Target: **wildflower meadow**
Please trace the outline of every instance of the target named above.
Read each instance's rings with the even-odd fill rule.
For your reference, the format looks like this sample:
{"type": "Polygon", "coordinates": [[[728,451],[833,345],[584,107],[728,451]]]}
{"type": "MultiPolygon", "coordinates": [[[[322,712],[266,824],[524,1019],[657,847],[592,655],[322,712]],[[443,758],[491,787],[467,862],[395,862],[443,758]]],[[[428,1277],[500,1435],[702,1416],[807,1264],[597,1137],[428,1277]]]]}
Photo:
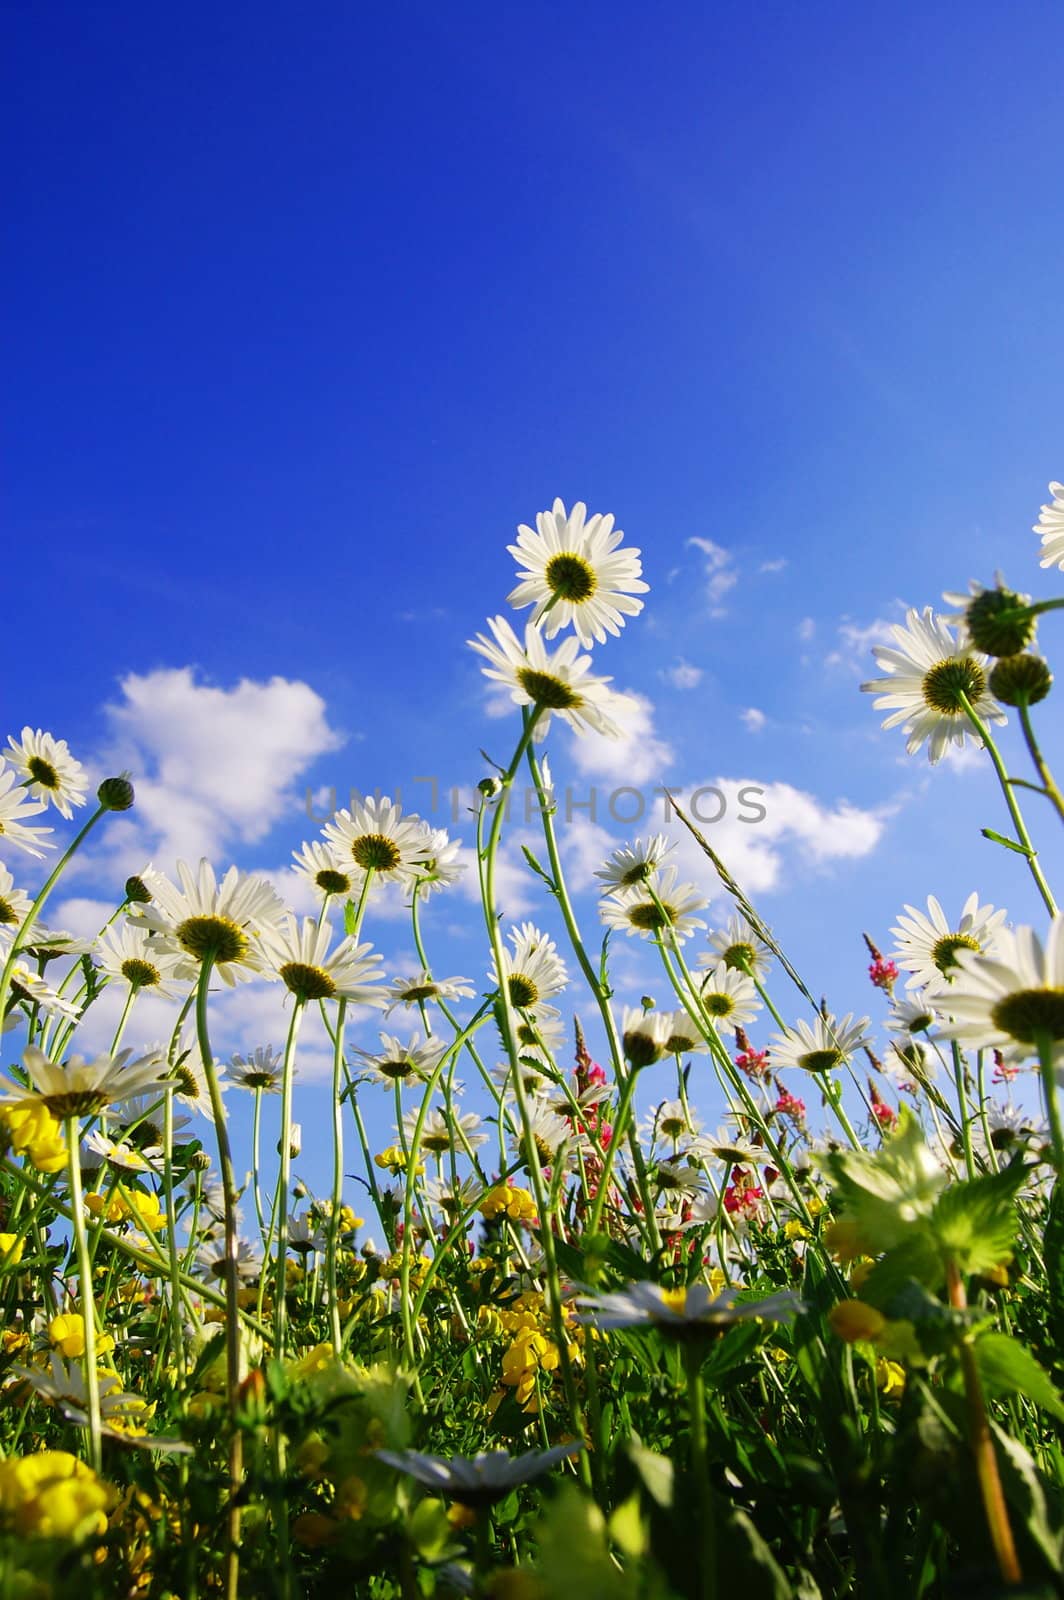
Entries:
{"type": "MultiPolygon", "coordinates": [[[[610,516],[556,501],[498,552],[500,611],[468,620],[469,648],[510,714],[493,724],[496,750],[457,749],[473,794],[474,850],[386,796],[354,799],[293,853],[318,914],[296,916],[268,876],[205,860],[153,862],[113,890],[113,912],[90,940],[48,922],[57,889],[75,878],[84,849],[137,803],[138,773],[114,773],[94,789],[59,729],[10,731],[0,768],[0,1600],[491,1596],[498,1600],[925,1600],[1064,1593],[1064,1113],[1064,923],[1040,848],[1064,822],[1064,800],[1041,741],[1051,724],[1052,630],[1064,599],[979,584],[908,616],[874,647],[867,709],[923,764],[960,746],[994,770],[1001,799],[981,838],[955,838],[973,887],[963,903],[900,904],[891,929],[838,928],[838,941],[867,941],[870,1015],[839,1014],[779,943],[690,806],[675,799],[668,832],[642,832],[598,864],[599,922],[577,915],[550,763],[552,733],[614,734],[617,697],[598,652],[619,662],[648,592],[641,556],[610,516]],[[329,1181],[315,1194],[299,1176],[301,1028],[311,1015],[330,1041],[329,1181]],[[211,1024],[220,995],[254,978],[285,992],[286,1032],[222,1058],[211,1024]],[[543,913],[514,924],[500,913],[500,858],[516,783],[531,791],[537,840],[522,859],[543,913]],[[985,852],[1004,853],[1044,909],[1037,926],[1018,925],[977,889],[985,852]],[[449,954],[446,906],[461,873],[475,874],[484,918],[479,964],[449,954]],[[386,966],[374,917],[384,891],[403,897],[410,959],[400,973],[386,966]],[[656,998],[626,993],[613,964],[628,938],[644,941],[661,966],[656,998]],[[84,1042],[101,994],[122,1000],[108,1049],[84,1042]],[[139,1021],[150,996],[174,1004],[170,1037],[154,1040],[139,1021]],[[704,883],[679,878],[675,830],[698,843],[704,883]],[[707,884],[731,906],[709,926],[707,884]]],[[[1049,577],[1064,569],[1064,485],[1052,483],[1026,554],[1049,577]]]]}

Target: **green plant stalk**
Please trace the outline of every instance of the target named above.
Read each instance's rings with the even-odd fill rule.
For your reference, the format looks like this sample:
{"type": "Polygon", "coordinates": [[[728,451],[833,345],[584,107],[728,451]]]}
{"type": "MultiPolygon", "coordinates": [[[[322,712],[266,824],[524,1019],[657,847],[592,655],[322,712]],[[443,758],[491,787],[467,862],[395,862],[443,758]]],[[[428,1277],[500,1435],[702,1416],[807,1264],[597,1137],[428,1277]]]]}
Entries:
{"type": "Polygon", "coordinates": [[[221,1087],[210,1044],[207,1010],[209,984],[214,962],[210,954],[203,959],[196,992],[196,1016],[197,1038],[212,1107],[223,1191],[225,1333],[227,1388],[227,1412],[229,1428],[228,1489],[225,1583],[226,1600],[238,1600],[241,1517],[240,1497],[243,1483],[243,1437],[238,1418],[243,1373],[239,1315],[238,1230],[237,1213],[238,1195],[221,1087]]]}
{"type": "MultiPolygon", "coordinates": [[[[989,1532],[1001,1578],[1006,1585],[1018,1585],[1023,1580],[997,1464],[981,1380],[970,1338],[962,1339],[959,1352],[965,1393],[969,1443],[973,1456],[989,1532]]],[[[956,1310],[966,1310],[967,1298],[963,1280],[955,1262],[947,1258],[946,1266],[949,1303],[956,1310]]]]}
{"type": "Polygon", "coordinates": [[[72,1222],[77,1256],[82,1320],[84,1333],[83,1367],[87,1400],[89,1460],[94,1471],[99,1474],[102,1469],[102,1444],[100,1399],[97,1374],[96,1314],[92,1280],[92,1265],[88,1247],[79,1159],[79,1125],[76,1117],[67,1117],[65,1121],[72,1222]]]}
{"type": "Polygon", "coordinates": [[[1047,1032],[1037,1038],[1040,1073],[1054,1153],[1054,1164],[1059,1178],[1064,1176],[1064,1131],[1062,1127],[1057,1080],[1054,1062],[1054,1041],[1047,1032]]]}
{"type": "Polygon", "coordinates": [[[333,1045],[332,1113],[333,1119],[333,1164],[331,1206],[326,1247],[326,1277],[329,1305],[330,1335],[334,1352],[339,1354],[342,1343],[342,1331],[340,1318],[337,1269],[343,1177],[343,1117],[342,1102],[343,1050],[347,1003],[342,999],[338,1004],[333,1045]]]}
{"type": "Polygon", "coordinates": [[[709,1479],[706,1421],[706,1393],[701,1368],[705,1352],[701,1342],[696,1340],[686,1347],[683,1352],[690,1414],[690,1467],[699,1509],[700,1525],[698,1532],[700,1561],[699,1592],[702,1600],[715,1600],[718,1594],[716,1525],[712,1486],[709,1479]]]}
{"type": "Polygon", "coordinates": [[[287,1278],[289,1193],[291,1177],[292,1084],[293,1079],[296,1041],[306,1002],[299,996],[295,996],[286,1041],[282,1070],[282,1099],[276,1247],[277,1251],[274,1296],[274,1356],[283,1361],[286,1351],[287,1323],[287,1278]]]}
{"type": "Polygon", "coordinates": [[[970,1109],[967,1099],[964,1080],[964,1065],[960,1048],[956,1041],[951,1041],[951,1047],[954,1081],[957,1095],[959,1122],[967,1177],[970,1181],[976,1175],[971,1138],[970,1117],[970,1109]]]}
{"type": "Polygon", "coordinates": [[[1056,915],[1057,908],[1053,895],[1037,861],[1037,854],[1033,846],[1000,753],[987,726],[975,710],[967,696],[962,691],[958,696],[959,701],[973,727],[982,741],[991,759],[1014,826],[1025,853],[1029,868],[1050,916],[1056,915]]]}
{"type": "Polygon", "coordinates": [[[1030,716],[1030,707],[1027,695],[1017,695],[1016,704],[1026,745],[1047,797],[1060,817],[1064,821],[1064,798],[1046,762],[1034,732],[1030,716]]]}
{"type": "Polygon", "coordinates": [[[111,808],[101,804],[80,830],[60,859],[33,902],[28,913],[13,937],[4,966],[0,975],[0,1015],[4,1014],[11,974],[18,954],[52,890],[72,857],[95,825],[111,808]]]}

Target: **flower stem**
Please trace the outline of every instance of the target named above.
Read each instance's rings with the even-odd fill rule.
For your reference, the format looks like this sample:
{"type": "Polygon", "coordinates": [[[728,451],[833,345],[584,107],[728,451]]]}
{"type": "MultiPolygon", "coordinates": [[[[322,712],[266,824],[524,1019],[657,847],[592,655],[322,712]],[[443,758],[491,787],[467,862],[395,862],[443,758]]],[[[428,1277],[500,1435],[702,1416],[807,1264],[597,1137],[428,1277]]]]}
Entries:
{"type": "Polygon", "coordinates": [[[102,804],[80,830],[47,879],[13,937],[3,969],[0,973],[0,1016],[3,1016],[10,979],[17,956],[48,897],[69,861],[96,823],[110,808],[102,804]]]}
{"type": "Polygon", "coordinates": [[[718,1592],[715,1512],[712,1487],[708,1476],[708,1455],[706,1425],[706,1397],[701,1368],[705,1352],[700,1342],[695,1341],[684,1352],[690,1419],[690,1468],[698,1504],[700,1524],[698,1532],[700,1547],[699,1593],[702,1600],[715,1600],[718,1592]]]}
{"type": "Polygon", "coordinates": [[[84,1335],[83,1368],[87,1401],[90,1465],[99,1474],[102,1466],[101,1413],[97,1369],[96,1338],[96,1315],[92,1281],[92,1267],[86,1231],[80,1169],[79,1125],[76,1118],[68,1117],[65,1125],[72,1218],[78,1264],[81,1307],[84,1335]]]}
{"type": "Polygon", "coordinates": [[[1052,893],[1037,861],[1037,854],[1033,846],[1001,756],[987,726],[975,710],[968,698],[961,692],[958,698],[969,719],[985,746],[993,764],[1013,823],[1027,859],[1029,868],[1045,904],[1051,916],[1056,914],[1057,907],[1052,893]]]}
{"type": "Polygon", "coordinates": [[[1054,1060],[1054,1041],[1047,1032],[1038,1035],[1037,1046],[1043,1090],[1054,1153],[1054,1163],[1059,1178],[1064,1176],[1064,1131],[1062,1125],[1054,1060]]]}
{"type": "Polygon", "coordinates": [[[1026,695],[1018,695],[1016,702],[1025,741],[1033,763],[1042,783],[1046,796],[1053,805],[1060,817],[1064,820],[1064,798],[1046,762],[1034,732],[1030,716],[1030,706],[1026,695]]]}

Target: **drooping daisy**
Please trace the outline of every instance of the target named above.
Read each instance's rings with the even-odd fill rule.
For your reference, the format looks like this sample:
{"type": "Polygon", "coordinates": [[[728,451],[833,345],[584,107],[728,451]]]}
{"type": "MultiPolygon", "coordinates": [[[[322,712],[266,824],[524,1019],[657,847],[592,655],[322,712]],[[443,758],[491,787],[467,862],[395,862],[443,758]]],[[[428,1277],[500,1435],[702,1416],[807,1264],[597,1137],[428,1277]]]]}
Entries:
{"type": "Polygon", "coordinates": [[[763,1007],[753,980],[740,971],[729,967],[723,961],[707,976],[700,990],[700,999],[703,1010],[718,1026],[732,1028],[745,1025],[756,1018],[763,1007]]]}
{"type": "Polygon", "coordinates": [[[195,977],[205,960],[212,960],[214,970],[229,985],[250,978],[262,970],[261,938],[265,931],[277,927],[284,910],[283,903],[264,876],[243,874],[233,865],[219,883],[211,864],[203,858],[196,873],[183,861],[176,863],[180,888],[151,866],[140,875],[153,898],[134,912],[135,920],[162,935],[188,958],[178,972],[195,977]]]}
{"type": "Polygon", "coordinates": [[[94,949],[94,940],[82,938],[64,929],[52,929],[36,921],[19,950],[42,964],[65,957],[86,955],[94,949]]]}
{"type": "Polygon", "coordinates": [[[325,1231],[317,1221],[308,1214],[289,1217],[287,1225],[287,1237],[289,1248],[299,1255],[307,1255],[326,1250],[327,1238],[325,1231]]]}
{"type": "Polygon", "coordinates": [[[8,750],[3,753],[7,761],[20,774],[28,793],[33,799],[51,803],[67,820],[73,816],[72,807],[85,805],[88,778],[84,768],[71,754],[66,740],[56,740],[51,734],[25,726],[19,740],[8,736],[8,750]]]}
{"type": "MultiPolygon", "coordinates": [[[[11,1369],[12,1373],[27,1382],[42,1398],[63,1410],[68,1417],[85,1425],[88,1420],[88,1391],[85,1380],[84,1364],[81,1360],[66,1361],[53,1351],[49,1356],[47,1367],[15,1365],[11,1369]]],[[[134,1394],[122,1392],[118,1374],[98,1371],[95,1378],[99,1396],[100,1414],[104,1418],[128,1419],[144,1412],[145,1402],[134,1394]]]]}
{"type": "Polygon", "coordinates": [[[864,1017],[854,1021],[851,1013],[837,1020],[830,1013],[826,1015],[817,1014],[812,1027],[803,1019],[772,1040],[770,1047],[775,1068],[799,1067],[809,1072],[826,1073],[838,1068],[869,1040],[866,1031],[869,1019],[864,1017]]]}
{"type": "Polygon", "coordinates": [[[554,941],[529,921],[510,931],[509,938],[513,946],[512,953],[504,947],[501,952],[503,971],[501,975],[496,971],[493,959],[491,978],[497,984],[505,983],[512,1005],[519,1010],[532,1010],[565,988],[568,981],[568,973],[564,962],[558,954],[554,941]]]}
{"type": "Polygon", "coordinates": [[[678,1055],[704,1053],[709,1050],[709,1045],[684,1008],[679,1009],[663,1014],[667,1019],[665,1049],[667,1053],[678,1055]]]}
{"type": "Polygon", "coordinates": [[[663,834],[656,834],[644,841],[639,838],[614,850],[602,867],[596,870],[595,876],[606,885],[606,893],[640,884],[653,877],[676,846],[663,834]]]}
{"type": "Polygon", "coordinates": [[[1042,542],[1041,567],[1048,568],[1055,565],[1064,569],[1064,484],[1054,481],[1049,484],[1049,494],[1054,498],[1042,506],[1038,524],[1034,525],[1033,529],[1040,537],[1042,542]]]}
{"type": "Polygon", "coordinates": [[[0,846],[7,843],[17,846],[37,858],[42,859],[45,851],[55,847],[46,836],[53,832],[52,827],[26,826],[26,818],[38,815],[46,809],[44,802],[30,799],[20,784],[15,770],[0,757],[0,846]]]}
{"type": "Polygon", "coordinates": [[[495,642],[483,635],[466,642],[490,663],[481,669],[485,676],[509,689],[512,702],[519,706],[536,706],[541,711],[534,730],[536,742],[546,738],[552,715],[557,715],[579,734],[590,731],[617,738],[621,731],[609,713],[619,713],[626,703],[609,688],[611,680],[590,674],[591,656],[579,654],[579,641],[574,637],[567,638],[552,655],[536,626],[527,625],[523,643],[503,616],[487,619],[495,642]]]}
{"type": "Polygon", "coordinates": [[[503,1499],[520,1485],[535,1480],[585,1447],[578,1441],[555,1446],[546,1451],[531,1451],[513,1458],[503,1450],[479,1453],[472,1458],[454,1457],[447,1459],[410,1450],[398,1451],[376,1450],[376,1457],[400,1472],[405,1472],[434,1493],[456,1500],[460,1504],[476,1510],[503,1499]]]}
{"type": "MultiPolygon", "coordinates": [[[[134,1096],[113,1105],[111,1113],[123,1130],[123,1136],[141,1150],[162,1147],[165,1134],[165,1100],[161,1094],[134,1096]]],[[[175,1139],[191,1126],[188,1116],[175,1113],[172,1117],[172,1127],[175,1139]]],[[[167,1088],[172,1080],[167,1079],[167,1088]]]]}
{"type": "Polygon", "coordinates": [[[460,840],[452,840],[445,829],[435,829],[424,823],[425,832],[424,843],[425,857],[418,867],[416,877],[419,892],[423,897],[443,890],[458,882],[466,870],[466,863],[461,859],[462,845],[460,840]]]}
{"type": "Polygon", "coordinates": [[[31,900],[24,890],[16,887],[14,878],[6,866],[0,861],[0,938],[13,935],[31,908],[31,900]]]}
{"type": "Polygon", "coordinates": [[[982,720],[1003,723],[1008,719],[988,690],[988,659],[969,645],[963,635],[959,641],[929,606],[921,614],[914,609],[908,611],[905,625],[891,625],[896,646],[873,646],[873,655],[887,676],[861,684],[862,691],[878,694],[873,708],[891,711],[882,724],[885,729],[902,725],[907,737],[907,751],[911,755],[927,743],[929,760],[935,764],[952,744],[962,747],[967,739],[979,743],[960,698],[964,696],[982,720]]]}
{"type": "Polygon", "coordinates": [[[234,1054],[226,1070],[227,1081],[238,1088],[272,1094],[280,1094],[283,1083],[283,1056],[271,1046],[258,1046],[246,1057],[238,1053],[234,1054]]]}
{"type": "MultiPolygon", "coordinates": [[[[221,1280],[225,1278],[227,1257],[225,1239],[220,1237],[203,1243],[197,1251],[195,1262],[196,1269],[202,1277],[210,1281],[221,1280]]],[[[236,1273],[239,1280],[245,1284],[257,1281],[262,1270],[263,1262],[261,1251],[255,1244],[240,1237],[236,1242],[235,1259],[236,1273]]]]}
{"type": "Polygon", "coordinates": [[[622,1043],[625,1056],[633,1067],[638,1069],[655,1064],[665,1053],[672,1029],[672,1013],[625,1007],[622,1018],[622,1043]]]}
{"type": "Polygon", "coordinates": [[[636,548],[619,549],[624,536],[611,514],[587,516],[587,506],[578,501],[568,515],[562,501],[556,498],[551,511],[538,513],[536,530],[524,524],[519,526],[517,544],[507,548],[519,565],[519,583],[506,599],[517,610],[533,604],[532,624],[542,623],[549,638],[571,624],[585,648],[619,634],[626,616],[636,616],[645,603],[634,597],[650,590],[641,577],[641,552],[636,548]]]}
{"type": "Polygon", "coordinates": [[[27,1044],[22,1059],[29,1081],[27,1086],[9,1081],[0,1088],[0,1103],[29,1104],[43,1103],[56,1119],[94,1115],[113,1104],[145,1091],[162,1090],[166,1068],[164,1059],[156,1053],[131,1060],[132,1050],[126,1049],[115,1055],[103,1054],[90,1061],[74,1054],[61,1064],[49,1060],[37,1046],[27,1044]]]}
{"type": "Polygon", "coordinates": [[[405,1045],[400,1038],[382,1032],[379,1036],[382,1048],[378,1053],[359,1049],[352,1052],[368,1065],[370,1078],[389,1087],[397,1083],[404,1086],[416,1081],[424,1081],[429,1077],[447,1049],[447,1040],[433,1036],[427,1039],[419,1030],[414,1030],[405,1045]]]}
{"type": "Polygon", "coordinates": [[[300,1002],[341,999],[354,1004],[383,1005],[388,991],[381,982],[383,959],[369,943],[359,944],[347,936],[329,953],[332,929],[327,921],[306,917],[301,921],[288,911],[277,926],[264,932],[262,939],[265,976],[278,978],[300,1002]]]}
{"type": "Polygon", "coordinates": [[[899,915],[898,925],[891,930],[897,942],[892,957],[900,967],[912,974],[905,985],[909,989],[927,987],[932,994],[951,984],[957,973],[957,956],[963,950],[990,955],[995,953],[1001,928],[1007,917],[1007,911],[980,905],[977,893],[973,891],[967,898],[956,926],[950,924],[937,898],[929,895],[926,914],[909,905],[904,908],[906,915],[899,915]]]}
{"type": "Polygon", "coordinates": [[[424,823],[415,815],[404,816],[399,805],[384,797],[367,799],[335,814],[323,831],[325,839],[340,863],[353,868],[360,886],[371,871],[375,882],[408,881],[421,870],[429,844],[424,823]]]}
{"type": "MultiPolygon", "coordinates": [[[[336,851],[330,846],[319,840],[304,842],[299,851],[293,852],[294,871],[310,885],[317,898],[325,900],[332,896],[348,896],[356,884],[356,875],[346,870],[346,862],[341,861],[336,851]]],[[[358,873],[357,878],[360,882],[362,874],[358,873]]]]}
{"type": "Polygon", "coordinates": [[[1045,948],[1029,926],[1000,931],[993,954],[982,954],[964,949],[957,951],[957,963],[961,970],[949,996],[950,1021],[942,1026],[942,1034],[970,1047],[999,1049],[1009,1058],[1032,1056],[1043,1042],[1051,1051],[1055,1060],[1064,1059],[1064,915],[1058,913],[1052,920],[1045,948]]]}
{"type": "Polygon", "coordinates": [[[891,1010],[886,1020],[885,1026],[889,1032],[905,1035],[910,1035],[927,1032],[938,1020],[937,1012],[925,994],[915,999],[895,999],[892,1003],[891,1010]]]}
{"type": "Polygon", "coordinates": [[[623,931],[630,935],[657,936],[674,939],[676,943],[682,943],[706,923],[694,914],[705,907],[707,902],[692,883],[676,883],[676,868],[670,865],[663,868],[651,894],[649,885],[640,883],[606,897],[600,903],[600,917],[606,925],[623,931]]]}
{"type": "Polygon", "coordinates": [[[691,1195],[704,1193],[706,1186],[704,1177],[693,1167],[678,1162],[658,1161],[655,1168],[654,1177],[656,1186],[662,1194],[691,1195]]]}
{"type": "Polygon", "coordinates": [[[737,1302],[737,1290],[726,1290],[716,1297],[704,1283],[694,1283],[686,1288],[664,1289],[652,1282],[638,1282],[624,1291],[580,1296],[579,1303],[584,1309],[577,1319],[605,1330],[635,1327],[654,1327],[666,1335],[677,1338],[717,1335],[736,1322],[751,1318],[773,1321],[790,1321],[801,1308],[801,1302],[792,1291],[784,1291],[762,1299],[737,1302]]]}
{"type": "Polygon", "coordinates": [[[82,1169],[92,1171],[106,1164],[128,1173],[141,1174],[158,1171],[162,1167],[163,1151],[159,1146],[149,1146],[142,1150],[127,1141],[114,1139],[97,1128],[89,1134],[81,1146],[80,1157],[82,1169]]]}
{"type": "Polygon", "coordinates": [[[767,974],[771,958],[769,950],[744,916],[736,914],[731,917],[724,928],[711,931],[708,937],[709,951],[700,954],[695,965],[700,969],[712,969],[722,963],[730,969],[763,979],[767,974]]]}
{"type": "Polygon", "coordinates": [[[409,1008],[428,1003],[452,1001],[474,997],[475,990],[470,980],[459,976],[443,979],[434,979],[427,970],[423,969],[418,973],[402,978],[393,979],[389,989],[389,1002],[385,1009],[385,1018],[400,1007],[409,1008]]]}
{"type": "Polygon", "coordinates": [[[43,1014],[72,1021],[77,1020],[80,1014],[77,1005],[64,998],[24,961],[16,960],[9,975],[10,993],[15,999],[35,1008],[43,1014]]]}
{"type": "Polygon", "coordinates": [[[98,967],[113,980],[124,983],[137,992],[148,991],[165,998],[174,998],[180,992],[173,984],[182,959],[166,942],[137,924],[126,922],[113,925],[102,934],[95,948],[95,957],[98,967]]]}

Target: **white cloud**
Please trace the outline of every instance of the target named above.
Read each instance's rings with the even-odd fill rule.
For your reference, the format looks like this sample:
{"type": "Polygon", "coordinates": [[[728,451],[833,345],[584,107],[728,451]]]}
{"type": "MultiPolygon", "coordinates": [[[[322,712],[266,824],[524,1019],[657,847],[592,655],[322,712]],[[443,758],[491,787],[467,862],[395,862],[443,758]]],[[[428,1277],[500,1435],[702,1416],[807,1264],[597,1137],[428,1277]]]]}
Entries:
{"type": "MultiPolygon", "coordinates": [[[[899,619],[877,618],[867,625],[859,624],[845,616],[839,623],[837,631],[839,645],[825,656],[825,664],[831,667],[843,667],[863,674],[877,670],[870,652],[873,646],[879,644],[893,644],[892,628],[899,619]]],[[[906,609],[904,602],[897,600],[892,603],[903,613],[906,609]]]]}
{"type": "Polygon", "coordinates": [[[740,713],[741,720],[750,731],[756,733],[762,731],[767,721],[766,713],[751,706],[740,713]]]}
{"type": "Polygon", "coordinates": [[[325,701],[305,682],[274,677],[263,683],[244,678],[230,690],[197,681],[192,667],[129,675],[121,680],[122,700],[105,707],[110,733],[109,763],[131,769],[136,787],[135,840],[125,831],[124,854],[141,862],[149,853],[167,865],[176,857],[216,857],[237,843],[253,843],[263,838],[283,815],[298,804],[292,785],[317,757],[340,746],[345,741],[327,722],[325,701]]]}
{"type": "Polygon", "coordinates": [[[660,677],[674,688],[681,690],[690,690],[698,686],[702,679],[704,674],[701,668],[691,665],[681,658],[673,666],[661,670],[660,677]]]}
{"type": "MultiPolygon", "coordinates": [[[[825,868],[835,861],[860,859],[873,851],[882,837],[889,809],[864,810],[843,799],[830,806],[787,783],[759,783],[753,779],[717,778],[676,791],[678,801],[746,892],[753,895],[780,888],[808,863],[825,868]]],[[[710,862],[681,823],[674,817],[667,830],[676,841],[683,875],[691,877],[711,897],[723,892],[710,862]]]]}
{"type": "Polygon", "coordinates": [[[692,537],[687,540],[687,545],[699,549],[705,557],[706,594],[710,607],[710,614],[716,618],[727,614],[721,603],[726,595],[735,587],[739,575],[734,566],[734,559],[731,552],[707,538],[692,537]]]}
{"type": "Polygon", "coordinates": [[[815,636],[816,630],[816,621],[811,617],[804,617],[798,625],[797,632],[798,638],[804,642],[810,641],[815,636]]]}
{"type": "Polygon", "coordinates": [[[786,558],[777,558],[775,559],[763,561],[759,566],[758,571],[763,574],[776,574],[786,569],[788,562],[786,558]]]}
{"type": "Polygon", "coordinates": [[[663,783],[674,758],[671,746],[654,732],[654,707],[650,699],[640,693],[624,692],[610,708],[610,715],[622,730],[621,738],[610,738],[594,733],[572,737],[569,751],[578,770],[589,777],[613,780],[620,785],[638,785],[650,782],[663,783]]]}

